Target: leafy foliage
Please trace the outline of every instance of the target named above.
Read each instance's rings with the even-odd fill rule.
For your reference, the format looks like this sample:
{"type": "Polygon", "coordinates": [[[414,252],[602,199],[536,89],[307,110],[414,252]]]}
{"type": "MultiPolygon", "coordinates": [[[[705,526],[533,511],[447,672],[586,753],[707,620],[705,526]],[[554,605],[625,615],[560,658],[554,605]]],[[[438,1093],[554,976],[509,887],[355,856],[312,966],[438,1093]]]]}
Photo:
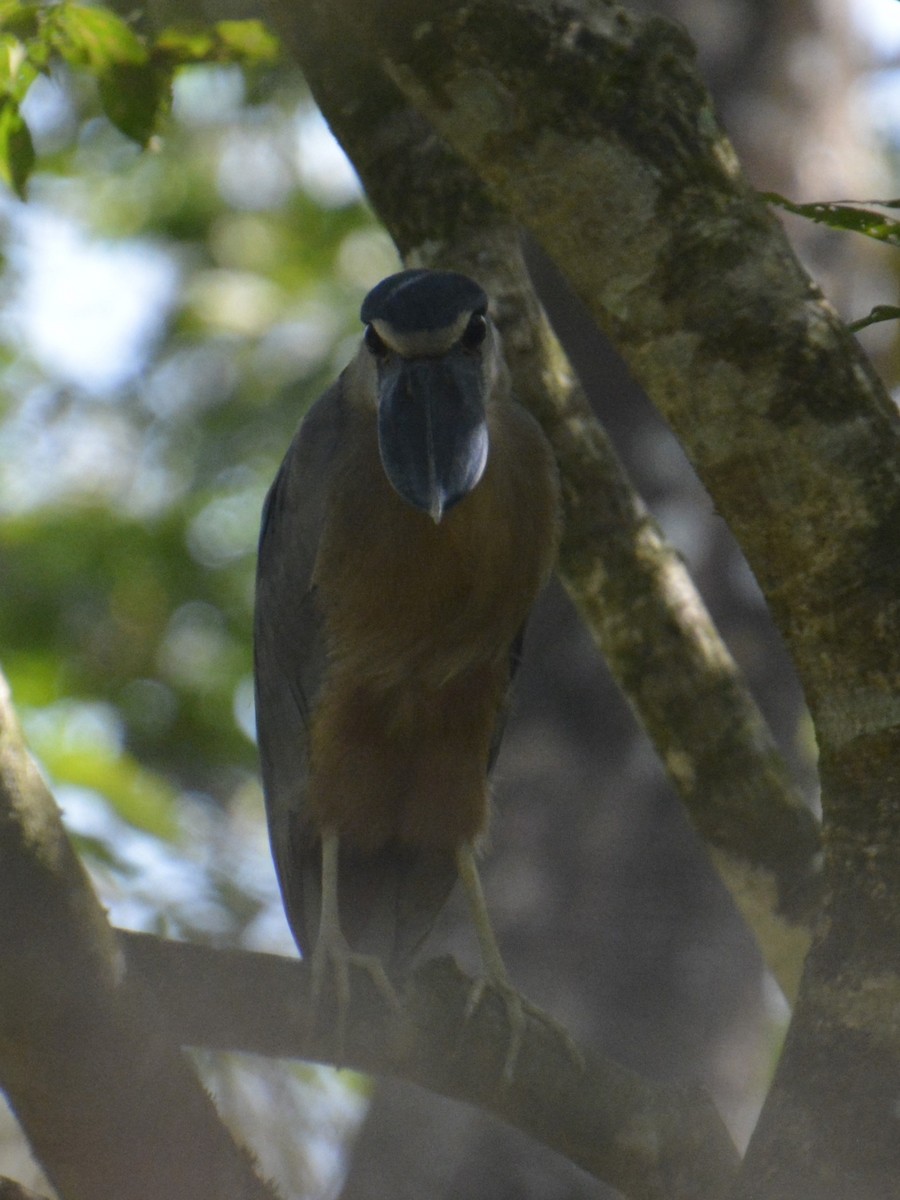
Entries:
{"type": "Polygon", "coordinates": [[[48,74],[58,61],[71,68],[87,70],[97,80],[99,97],[106,115],[114,125],[141,145],[146,145],[167,111],[171,100],[172,79],[177,68],[192,63],[232,63],[247,67],[274,61],[278,53],[277,40],[257,21],[220,21],[207,30],[168,29],[152,40],[138,34],[120,17],[108,9],[72,3],[67,0],[54,4],[20,4],[15,0],[1,0],[0,5],[0,177],[22,196],[35,161],[29,132],[19,107],[38,73],[48,74]]]}
{"type": "MultiPolygon", "coordinates": [[[[795,203],[773,191],[761,194],[764,200],[794,214],[836,230],[855,232],[895,247],[900,247],[900,222],[870,206],[876,205],[881,209],[900,210],[900,199],[860,202],[845,201],[831,202],[795,203]]],[[[900,307],[889,305],[876,305],[866,317],[848,323],[848,327],[853,333],[871,325],[900,318],[900,307]]]]}
{"type": "MultiPolygon", "coordinates": [[[[317,167],[323,137],[299,75],[274,63],[275,40],[256,22],[224,21],[208,28],[170,28],[151,42],[107,10],[64,3],[51,7],[0,2],[0,168],[11,194],[0,197],[0,504],[0,655],[29,739],[62,804],[66,823],[114,920],[124,925],[224,943],[287,949],[290,944],[268,854],[253,735],[250,631],[256,535],[262,500],[301,415],[343,363],[361,291],[395,266],[394,252],[354,190],[322,184],[317,167]],[[106,336],[119,311],[134,307],[142,334],[123,347],[106,336]],[[155,293],[145,284],[147,265],[170,281],[155,293]],[[31,293],[39,314],[54,305],[49,331],[29,309],[31,293]]],[[[340,1087],[324,1105],[318,1079],[282,1083],[283,1142],[260,1096],[262,1074],[248,1066],[239,1072],[255,1102],[240,1116],[247,1139],[261,1141],[286,1186],[309,1166],[295,1132],[306,1121],[318,1129],[319,1145],[335,1142],[355,1119],[340,1087]]]]}
{"type": "MultiPolygon", "coordinates": [[[[168,30],[151,49],[119,19],[98,9],[0,6],[3,36],[17,39],[32,82],[19,98],[38,147],[28,206],[10,205],[2,248],[8,260],[0,297],[5,319],[0,336],[0,547],[4,580],[0,601],[0,652],[31,740],[62,798],[88,795],[128,822],[198,858],[184,818],[200,804],[229,823],[247,810],[262,831],[253,731],[250,636],[255,542],[262,500],[301,414],[336,372],[362,289],[396,260],[355,193],[322,201],[303,184],[312,111],[298,75],[274,68],[255,88],[252,102],[235,58],[254,63],[271,54],[273,40],[255,23],[223,22],[205,31],[168,30]],[[173,106],[149,155],[123,137],[100,88],[85,88],[85,74],[143,66],[148,57],[183,64],[174,76],[173,106]],[[86,322],[85,342],[101,334],[117,307],[135,304],[148,331],[115,368],[107,367],[99,390],[52,350],[86,322]],[[36,341],[23,309],[40,261],[52,256],[47,286],[60,292],[48,350],[36,341]],[[161,299],[141,301],[140,264],[166,264],[172,284],[161,299]],[[90,282],[75,272],[118,261],[127,247],[124,274],[104,268],[109,294],[92,300],[90,282]],[[34,97],[40,89],[65,116],[49,138],[34,97]],[[60,228],[81,255],[72,267],[53,248],[49,232],[60,228]],[[22,243],[33,224],[38,231],[29,249],[22,243]],[[63,64],[44,71],[54,53],[63,64]]],[[[106,900],[125,902],[134,879],[116,873],[115,829],[85,836],[84,853],[103,868],[106,900]]],[[[222,904],[220,928],[234,915],[234,938],[261,907],[233,886],[222,904]]],[[[276,925],[283,927],[262,837],[258,845],[276,925]]],[[[92,362],[89,343],[79,348],[79,361],[92,362]]]]}
{"type": "Polygon", "coordinates": [[[773,192],[763,193],[763,199],[788,211],[835,229],[855,232],[900,247],[900,222],[864,205],[877,205],[882,208],[900,209],[900,200],[857,202],[846,201],[834,202],[795,203],[773,192]]]}
{"type": "Polygon", "coordinates": [[[21,195],[34,164],[35,156],[30,134],[16,103],[11,97],[7,96],[0,103],[0,179],[21,195]]]}

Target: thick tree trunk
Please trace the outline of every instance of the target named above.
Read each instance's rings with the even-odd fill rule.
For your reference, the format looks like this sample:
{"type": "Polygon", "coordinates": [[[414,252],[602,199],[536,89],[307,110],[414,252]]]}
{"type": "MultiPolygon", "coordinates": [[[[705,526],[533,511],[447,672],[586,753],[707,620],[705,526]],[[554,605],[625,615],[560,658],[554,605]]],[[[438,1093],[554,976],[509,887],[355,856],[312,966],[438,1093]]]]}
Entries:
{"type": "Polygon", "coordinates": [[[26,751],[12,710],[5,679],[0,675],[0,995],[0,1082],[40,1163],[63,1200],[273,1200],[274,1192],[256,1176],[249,1156],[235,1144],[179,1049],[171,1042],[148,994],[128,979],[121,951],[84,871],[65,835],[56,805],[26,751]]]}
{"type": "Polygon", "coordinates": [[[810,1135],[792,1136],[781,1120],[764,1119],[751,1154],[746,1195],[763,1179],[773,1195],[844,1196],[847,1143],[836,1131],[861,1120],[870,1150],[852,1164],[855,1196],[883,1197],[885,1178],[900,1171],[893,1111],[879,1099],[897,1092],[899,1055],[891,1030],[900,916],[900,815],[892,798],[900,755],[897,628],[900,565],[896,553],[899,484],[897,413],[859,349],[797,265],[779,227],[741,178],[731,148],[717,127],[684,36],[662,21],[639,22],[610,5],[555,7],[531,4],[346,3],[337,6],[396,82],[552,256],[672,425],[751,563],[798,668],[816,724],[821,753],[829,900],[771,1102],[810,1135]],[[873,1021],[871,1053],[860,1059],[856,1026],[873,1021]],[[865,1063],[836,1089],[831,1064],[865,1063]]]}

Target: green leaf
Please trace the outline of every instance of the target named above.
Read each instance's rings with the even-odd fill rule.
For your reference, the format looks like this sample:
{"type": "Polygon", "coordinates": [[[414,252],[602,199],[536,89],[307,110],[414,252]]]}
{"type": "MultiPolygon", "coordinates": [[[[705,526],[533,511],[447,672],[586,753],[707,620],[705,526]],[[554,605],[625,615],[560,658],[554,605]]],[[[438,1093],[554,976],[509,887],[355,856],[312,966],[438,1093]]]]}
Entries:
{"type": "Polygon", "coordinates": [[[113,65],[103,72],[98,81],[99,96],[105,113],[112,123],[130,138],[145,146],[156,129],[161,115],[167,111],[171,95],[169,74],[150,61],[141,64],[123,63],[113,65]]]}
{"type": "Polygon", "coordinates": [[[34,651],[30,648],[23,653],[16,654],[4,653],[4,669],[17,705],[31,707],[41,707],[49,705],[59,698],[60,684],[60,664],[57,657],[47,650],[34,651]]]}
{"type": "Polygon", "coordinates": [[[192,63],[233,63],[247,66],[276,60],[280,49],[278,39],[258,20],[221,20],[210,27],[196,25],[181,25],[168,28],[159,35],[154,46],[155,52],[172,62],[182,65],[192,63]]]}
{"type": "Polygon", "coordinates": [[[0,0],[0,29],[23,40],[31,39],[37,36],[40,28],[41,20],[42,6],[35,4],[24,4],[16,0],[0,0]]]}
{"type": "Polygon", "coordinates": [[[26,124],[19,111],[18,105],[12,97],[0,98],[0,179],[16,192],[19,196],[24,198],[26,184],[34,165],[35,154],[30,133],[26,124]]]}
{"type": "Polygon", "coordinates": [[[135,874],[134,867],[123,860],[122,856],[118,854],[115,845],[103,837],[80,834],[68,830],[68,835],[79,855],[93,865],[100,865],[116,871],[126,876],[135,874]]]}
{"type": "MultiPolygon", "coordinates": [[[[851,201],[797,204],[775,193],[761,193],[764,200],[795,214],[836,229],[856,232],[888,244],[900,246],[900,222],[871,209],[862,207],[851,201]]],[[[900,208],[900,200],[885,201],[869,200],[859,204],[876,204],[884,208],[900,208]]]]}
{"type": "Polygon", "coordinates": [[[215,57],[216,39],[212,31],[206,27],[196,26],[179,26],[168,28],[161,32],[155,43],[154,50],[175,63],[192,63],[209,61],[215,57]]]}
{"type": "Polygon", "coordinates": [[[63,3],[51,10],[56,34],[54,42],[58,52],[70,65],[88,67],[99,74],[123,64],[140,65],[148,60],[148,51],[143,42],[124,21],[108,9],[87,7],[63,3]]]}
{"type": "Polygon", "coordinates": [[[887,305],[879,305],[874,307],[866,317],[848,323],[848,330],[855,332],[874,324],[890,320],[900,319],[900,307],[887,305]]]}
{"type": "Polygon", "coordinates": [[[246,20],[223,20],[216,23],[214,29],[222,43],[233,55],[232,61],[249,65],[277,60],[280,50],[278,39],[259,20],[248,19],[246,20]]]}
{"type": "Polygon", "coordinates": [[[111,754],[104,747],[88,746],[81,749],[41,747],[41,757],[54,779],[98,792],[109,800],[116,812],[130,824],[166,840],[173,840],[176,830],[174,812],[175,794],[170,785],[159,776],[145,769],[128,754],[111,754]]]}
{"type": "Polygon", "coordinates": [[[15,100],[21,102],[38,73],[37,68],[43,65],[40,54],[31,53],[18,38],[8,33],[0,33],[0,93],[4,93],[15,100]]]}

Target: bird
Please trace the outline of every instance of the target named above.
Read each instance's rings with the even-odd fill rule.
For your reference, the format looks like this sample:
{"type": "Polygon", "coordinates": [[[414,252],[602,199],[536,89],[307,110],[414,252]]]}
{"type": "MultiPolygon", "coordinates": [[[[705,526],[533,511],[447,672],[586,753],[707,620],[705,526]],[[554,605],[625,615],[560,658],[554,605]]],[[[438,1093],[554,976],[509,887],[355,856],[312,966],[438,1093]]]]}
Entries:
{"type": "Polygon", "coordinates": [[[364,329],[354,358],[303,419],[264,502],[258,553],[254,623],[254,671],[258,745],[271,848],[288,922],[303,957],[311,956],[314,1006],[332,969],[338,998],[340,1046],[352,965],[365,967],[391,1006],[398,1006],[394,980],[408,970],[459,877],[469,900],[485,970],[469,1002],[474,1008],[487,984],[502,991],[512,1026],[504,1073],[513,1073],[525,1019],[490,924],[475,858],[489,823],[491,770],[498,751],[527,619],[554,566],[559,535],[560,489],[553,453],[536,420],[514,399],[486,291],[465,273],[421,268],[401,270],[372,287],[359,310],[364,329]]]}

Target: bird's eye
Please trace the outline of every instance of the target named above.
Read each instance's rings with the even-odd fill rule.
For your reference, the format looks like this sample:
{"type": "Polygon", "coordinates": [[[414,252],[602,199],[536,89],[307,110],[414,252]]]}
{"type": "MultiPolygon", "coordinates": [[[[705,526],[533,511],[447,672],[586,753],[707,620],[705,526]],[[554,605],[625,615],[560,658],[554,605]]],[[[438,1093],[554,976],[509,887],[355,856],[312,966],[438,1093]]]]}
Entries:
{"type": "Polygon", "coordinates": [[[462,335],[461,342],[466,349],[475,350],[484,342],[487,332],[487,322],[484,314],[476,312],[471,317],[462,335]]]}
{"type": "Polygon", "coordinates": [[[386,344],[371,324],[366,326],[364,334],[364,341],[367,348],[372,355],[376,357],[382,357],[386,354],[388,349],[386,344]]]}

